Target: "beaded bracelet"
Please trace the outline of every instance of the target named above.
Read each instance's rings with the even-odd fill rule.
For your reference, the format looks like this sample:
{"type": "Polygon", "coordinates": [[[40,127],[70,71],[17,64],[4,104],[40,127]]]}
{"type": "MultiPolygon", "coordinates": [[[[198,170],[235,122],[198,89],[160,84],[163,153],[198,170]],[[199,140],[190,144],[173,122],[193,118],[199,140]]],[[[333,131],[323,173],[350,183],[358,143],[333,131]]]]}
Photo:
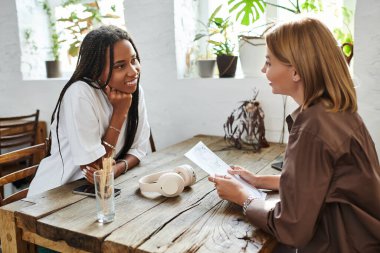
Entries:
{"type": "Polygon", "coordinates": [[[114,130],[120,134],[121,132],[121,130],[116,128],[112,126],[109,126],[109,128],[114,130]]]}
{"type": "Polygon", "coordinates": [[[257,197],[255,197],[251,195],[252,196],[250,196],[244,201],[243,206],[243,214],[246,215],[246,212],[248,207],[254,199],[257,199],[257,197]]]}
{"type": "Polygon", "coordinates": [[[119,162],[123,162],[125,164],[125,168],[123,172],[120,174],[125,174],[127,171],[129,167],[128,165],[128,161],[124,159],[120,159],[116,161],[119,162]]]}
{"type": "Polygon", "coordinates": [[[102,140],[103,144],[114,150],[115,148],[116,147],[103,140],[103,142],[102,140]]]}

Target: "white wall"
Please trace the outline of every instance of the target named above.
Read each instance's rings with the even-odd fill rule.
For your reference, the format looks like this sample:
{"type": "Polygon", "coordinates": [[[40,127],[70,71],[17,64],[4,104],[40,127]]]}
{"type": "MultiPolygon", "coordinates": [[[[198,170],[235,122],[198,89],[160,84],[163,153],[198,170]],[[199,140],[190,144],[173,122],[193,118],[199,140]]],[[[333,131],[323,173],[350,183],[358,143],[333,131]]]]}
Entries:
{"type": "MultiPolygon", "coordinates": [[[[142,73],[141,82],[145,91],[149,117],[157,145],[159,149],[187,138],[199,133],[218,135],[223,135],[223,124],[231,111],[238,106],[239,101],[250,98],[254,87],[260,89],[259,99],[262,103],[266,116],[267,139],[274,141],[279,139],[282,120],[282,97],[273,95],[264,77],[249,79],[177,79],[174,34],[174,0],[125,0],[127,26],[137,44],[142,60],[142,73]]],[[[29,113],[36,108],[41,109],[41,118],[48,121],[54,106],[65,80],[22,81],[19,67],[20,49],[17,28],[16,8],[14,1],[0,1],[0,27],[1,31],[0,44],[0,81],[0,116],[4,116],[29,113]]],[[[380,30],[374,28],[379,22],[380,3],[376,0],[358,1],[355,32],[355,76],[359,77],[361,84],[359,90],[359,105],[364,119],[371,131],[380,151],[380,136],[378,127],[380,118],[380,105],[376,98],[380,93],[376,79],[380,80],[379,62],[378,57],[380,50],[380,30]]],[[[289,112],[295,107],[294,103],[287,108],[289,112]]]]}
{"type": "MultiPolygon", "coordinates": [[[[41,119],[48,121],[52,112],[55,103],[58,98],[59,92],[66,81],[62,80],[22,81],[22,77],[20,67],[20,61],[21,50],[19,40],[18,25],[16,5],[16,1],[0,1],[0,8],[0,76],[0,117],[19,115],[23,115],[34,112],[37,108],[40,109],[41,119]]],[[[46,59],[40,59],[43,61],[46,59]]]]}
{"type": "Polygon", "coordinates": [[[354,77],[358,82],[359,87],[357,89],[359,105],[359,112],[366,124],[376,145],[378,156],[380,153],[380,70],[380,30],[377,25],[380,24],[380,1],[376,0],[358,1],[356,7],[355,24],[354,73],[354,77]]]}
{"type": "Polygon", "coordinates": [[[160,145],[165,146],[200,133],[219,135],[224,135],[223,125],[228,115],[238,106],[238,102],[250,98],[253,94],[253,87],[260,89],[259,99],[262,101],[267,118],[266,126],[269,139],[277,141],[281,127],[282,111],[282,97],[272,95],[264,77],[255,79],[177,79],[175,48],[175,40],[173,16],[174,4],[172,0],[159,1],[159,3],[153,0],[143,1],[126,0],[126,14],[127,26],[137,44],[142,60],[142,77],[141,82],[145,89],[150,119],[154,135],[160,145]]]}

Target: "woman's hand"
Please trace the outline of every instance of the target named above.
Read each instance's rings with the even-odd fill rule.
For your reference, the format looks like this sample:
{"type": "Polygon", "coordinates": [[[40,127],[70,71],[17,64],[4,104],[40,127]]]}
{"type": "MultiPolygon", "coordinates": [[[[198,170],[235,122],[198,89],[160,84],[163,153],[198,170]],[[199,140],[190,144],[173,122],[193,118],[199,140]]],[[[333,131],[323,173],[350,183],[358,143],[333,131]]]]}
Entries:
{"type": "Polygon", "coordinates": [[[81,166],[80,168],[82,171],[82,173],[85,178],[89,183],[94,184],[94,174],[97,170],[97,169],[91,166],[85,165],[87,166],[81,166]]]}
{"type": "Polygon", "coordinates": [[[214,183],[215,187],[220,198],[224,199],[242,206],[244,202],[248,197],[249,196],[248,192],[244,188],[237,180],[232,179],[232,177],[227,175],[223,176],[217,176],[213,177],[209,176],[208,179],[209,181],[214,183]]]}
{"type": "MultiPolygon", "coordinates": [[[[92,184],[94,184],[94,174],[98,169],[94,167],[98,167],[93,163],[92,164],[81,166],[80,167],[81,170],[83,175],[88,182],[92,184]]],[[[115,167],[116,161],[113,159],[112,163],[113,167],[115,167]]]]}
{"type": "Polygon", "coordinates": [[[271,175],[257,176],[248,170],[242,167],[238,166],[231,166],[231,169],[228,170],[229,173],[233,175],[239,175],[239,176],[250,184],[257,188],[263,189],[274,190],[279,190],[279,187],[280,175],[271,175]]]}
{"type": "Polygon", "coordinates": [[[231,165],[231,169],[228,169],[228,172],[232,175],[239,175],[239,176],[250,184],[256,187],[258,186],[258,177],[248,170],[242,167],[235,165],[231,165]]]}
{"type": "Polygon", "coordinates": [[[104,89],[105,92],[109,100],[113,107],[113,110],[114,114],[126,116],[128,112],[132,102],[132,94],[122,92],[115,89],[114,89],[108,85],[104,89]]]}

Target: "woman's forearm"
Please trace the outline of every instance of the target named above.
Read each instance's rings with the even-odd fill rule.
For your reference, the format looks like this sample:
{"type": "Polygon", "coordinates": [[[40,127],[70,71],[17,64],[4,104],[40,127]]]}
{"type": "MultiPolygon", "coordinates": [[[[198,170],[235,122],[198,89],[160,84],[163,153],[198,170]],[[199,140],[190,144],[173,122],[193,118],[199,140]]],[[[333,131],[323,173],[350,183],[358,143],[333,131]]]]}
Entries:
{"type": "Polygon", "coordinates": [[[134,167],[139,164],[140,160],[136,157],[133,155],[127,154],[124,159],[125,161],[122,162],[120,161],[115,164],[115,177],[117,177],[119,176],[128,169],[128,170],[134,167]],[[125,162],[129,163],[127,169],[126,166],[125,162]]]}
{"type": "Polygon", "coordinates": [[[256,187],[261,189],[278,190],[279,190],[279,187],[280,175],[267,175],[263,176],[255,176],[257,177],[256,182],[256,187]]]}

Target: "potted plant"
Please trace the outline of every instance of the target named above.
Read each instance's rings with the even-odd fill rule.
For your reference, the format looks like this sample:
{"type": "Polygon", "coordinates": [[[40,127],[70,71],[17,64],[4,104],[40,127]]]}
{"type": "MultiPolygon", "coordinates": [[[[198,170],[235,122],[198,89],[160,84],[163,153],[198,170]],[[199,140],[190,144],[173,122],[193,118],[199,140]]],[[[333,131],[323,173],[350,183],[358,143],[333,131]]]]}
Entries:
{"type": "Polygon", "coordinates": [[[216,42],[214,48],[216,56],[217,54],[217,59],[216,59],[219,72],[219,77],[234,77],[235,75],[237,64],[238,56],[235,56],[233,52],[234,48],[234,47],[231,41],[227,39],[223,42],[216,42]]]}
{"type": "Polygon", "coordinates": [[[50,60],[46,61],[46,66],[47,76],[48,78],[52,78],[61,77],[62,75],[60,67],[59,54],[60,47],[60,43],[64,42],[64,40],[60,40],[59,35],[57,32],[54,18],[52,14],[51,8],[49,3],[48,0],[44,0],[42,3],[43,10],[46,12],[48,18],[49,30],[51,38],[51,53],[53,57],[53,60],[50,60]]]}
{"type": "MultiPolygon", "coordinates": [[[[241,16],[241,24],[248,27],[252,25],[262,17],[261,14],[264,14],[268,5],[286,10],[295,14],[298,14],[302,12],[318,12],[322,10],[322,0],[306,0],[301,3],[297,0],[293,4],[293,1],[289,1],[292,7],[288,8],[288,7],[261,0],[230,0],[228,3],[230,7],[229,12],[236,17],[236,22],[241,16]]],[[[258,76],[265,58],[265,43],[264,34],[274,23],[270,22],[264,25],[264,32],[258,33],[254,32],[263,27],[261,26],[254,27],[247,33],[239,35],[239,53],[242,70],[245,76],[258,76]]]]}
{"type": "Polygon", "coordinates": [[[234,77],[235,75],[238,57],[234,55],[235,46],[230,37],[229,33],[232,23],[229,19],[231,17],[223,18],[215,15],[210,17],[210,22],[213,26],[215,30],[214,31],[214,37],[207,42],[213,44],[214,55],[217,55],[217,59],[216,59],[219,72],[219,77],[234,77]],[[219,39],[215,40],[216,35],[219,35],[219,39]]]}
{"type": "Polygon", "coordinates": [[[209,58],[209,54],[206,54],[205,58],[199,58],[196,62],[199,76],[204,78],[208,78],[213,76],[216,60],[214,59],[209,58]]]}
{"type": "Polygon", "coordinates": [[[204,56],[201,56],[197,61],[198,72],[200,77],[212,77],[213,75],[216,60],[210,57],[211,54],[209,50],[209,41],[211,37],[215,34],[219,33],[219,31],[212,28],[212,21],[216,15],[220,10],[222,7],[222,5],[220,5],[213,12],[208,20],[207,24],[204,24],[202,21],[198,20],[199,23],[203,26],[204,30],[202,30],[198,33],[195,35],[194,42],[199,40],[203,38],[206,38],[207,40],[205,44],[205,51],[204,56]]]}
{"type": "Polygon", "coordinates": [[[266,44],[264,36],[265,32],[272,26],[266,23],[267,28],[262,33],[258,34],[241,34],[238,36],[239,42],[239,55],[243,73],[247,77],[257,76],[261,73],[262,63],[265,58],[266,52],[265,48],[266,44]]]}
{"type": "Polygon", "coordinates": [[[226,31],[226,26],[230,25],[228,24],[229,20],[228,19],[224,20],[222,18],[215,20],[215,24],[216,24],[222,29],[220,30],[223,35],[223,41],[218,41],[210,40],[209,42],[214,45],[214,52],[217,56],[217,64],[219,72],[219,77],[234,77],[235,75],[238,57],[234,55],[234,49],[235,47],[232,41],[228,37],[226,31]]]}

